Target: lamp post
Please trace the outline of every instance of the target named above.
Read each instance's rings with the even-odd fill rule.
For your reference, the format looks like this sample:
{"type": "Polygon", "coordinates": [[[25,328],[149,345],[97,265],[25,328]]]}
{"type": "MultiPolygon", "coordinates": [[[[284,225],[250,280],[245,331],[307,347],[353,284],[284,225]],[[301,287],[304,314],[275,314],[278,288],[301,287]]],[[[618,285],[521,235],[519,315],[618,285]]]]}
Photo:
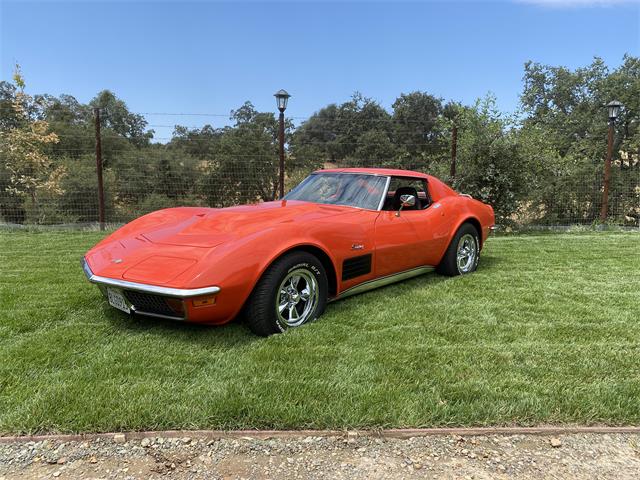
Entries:
{"type": "Polygon", "coordinates": [[[614,129],[616,119],[622,106],[623,106],[621,102],[615,100],[610,102],[606,105],[608,112],[608,116],[609,120],[608,125],[608,144],[607,153],[604,170],[604,181],[600,219],[601,223],[606,223],[608,212],[608,199],[610,186],[611,168],[611,164],[613,151],[614,129]]]}
{"type": "Polygon", "coordinates": [[[284,153],[284,115],[290,95],[285,90],[281,89],[273,95],[276,97],[277,107],[279,111],[279,178],[279,196],[281,200],[284,196],[284,180],[285,166],[284,162],[285,158],[284,153]]]}

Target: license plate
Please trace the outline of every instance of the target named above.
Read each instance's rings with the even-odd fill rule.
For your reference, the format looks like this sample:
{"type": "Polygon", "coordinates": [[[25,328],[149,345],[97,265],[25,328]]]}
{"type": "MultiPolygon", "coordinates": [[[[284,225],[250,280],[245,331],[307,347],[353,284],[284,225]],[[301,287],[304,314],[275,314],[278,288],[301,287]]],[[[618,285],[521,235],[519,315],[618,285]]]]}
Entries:
{"type": "Polygon", "coordinates": [[[130,313],[130,309],[123,295],[120,291],[111,288],[107,288],[107,293],[108,301],[111,306],[116,308],[126,313],[130,313]]]}

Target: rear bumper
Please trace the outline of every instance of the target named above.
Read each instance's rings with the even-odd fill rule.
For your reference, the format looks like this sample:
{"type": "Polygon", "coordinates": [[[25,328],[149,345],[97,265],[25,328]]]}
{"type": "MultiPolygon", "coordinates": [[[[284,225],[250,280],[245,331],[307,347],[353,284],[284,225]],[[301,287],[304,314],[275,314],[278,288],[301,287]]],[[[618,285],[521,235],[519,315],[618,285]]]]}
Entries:
{"type": "Polygon", "coordinates": [[[183,316],[177,313],[173,314],[170,308],[166,312],[158,311],[146,311],[150,308],[141,307],[140,303],[132,301],[132,298],[140,298],[139,294],[147,295],[153,299],[167,299],[184,300],[192,298],[218,294],[222,289],[216,286],[192,289],[182,289],[145,284],[99,276],[94,274],[88,264],[84,256],[81,261],[83,270],[89,281],[97,285],[105,295],[107,286],[118,289],[124,292],[126,299],[130,303],[129,307],[134,313],[150,316],[175,320],[187,320],[187,309],[183,308],[183,316]],[[128,296],[127,292],[132,292],[128,296]]]}

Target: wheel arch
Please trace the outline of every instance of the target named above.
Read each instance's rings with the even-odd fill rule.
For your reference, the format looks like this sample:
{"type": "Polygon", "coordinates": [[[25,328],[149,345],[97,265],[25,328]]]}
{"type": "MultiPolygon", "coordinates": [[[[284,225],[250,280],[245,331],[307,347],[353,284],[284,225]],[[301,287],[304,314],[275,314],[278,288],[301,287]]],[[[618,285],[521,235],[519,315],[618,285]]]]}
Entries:
{"type": "Polygon", "coordinates": [[[480,221],[476,217],[469,215],[461,219],[455,226],[455,228],[452,228],[447,241],[446,247],[441,256],[440,261],[444,258],[449,247],[453,241],[456,234],[462,226],[466,223],[471,224],[477,232],[480,244],[478,249],[481,250],[483,246],[482,229],[480,221]]]}
{"type": "Polygon", "coordinates": [[[313,243],[306,242],[301,244],[290,245],[281,249],[260,266],[259,272],[252,284],[247,296],[244,301],[245,302],[260,280],[265,273],[274,262],[286,255],[293,252],[300,251],[314,255],[321,262],[327,273],[328,285],[328,293],[329,297],[337,295],[338,283],[337,270],[332,258],[325,249],[313,243]]]}
{"type": "Polygon", "coordinates": [[[482,249],[483,244],[483,240],[482,227],[480,222],[476,217],[470,216],[461,221],[457,226],[454,232],[454,235],[460,229],[463,224],[468,223],[472,225],[476,230],[478,235],[479,243],[480,241],[479,249],[482,249]]]}
{"type": "Polygon", "coordinates": [[[328,285],[328,291],[329,297],[334,297],[337,293],[338,284],[337,279],[337,271],[333,262],[333,261],[326,251],[316,245],[310,244],[299,244],[291,247],[281,252],[269,261],[260,276],[277,260],[287,254],[297,251],[302,251],[314,255],[321,262],[327,273],[328,285]]]}
{"type": "Polygon", "coordinates": [[[233,317],[241,315],[260,280],[268,270],[277,260],[290,253],[299,251],[308,253],[314,255],[321,262],[327,273],[328,287],[328,298],[334,297],[337,293],[338,283],[337,271],[333,259],[326,249],[315,242],[302,240],[299,244],[280,244],[279,247],[274,249],[272,255],[265,257],[263,261],[256,265],[257,269],[255,276],[242,287],[242,299],[233,317]]]}
{"type": "MultiPolygon", "coordinates": [[[[328,284],[327,297],[320,296],[319,303],[320,307],[313,306],[316,317],[310,317],[311,320],[322,314],[327,302],[331,296],[335,296],[337,289],[337,280],[336,271],[332,259],[324,249],[316,245],[303,243],[303,244],[292,245],[279,251],[265,262],[238,314],[247,322],[250,329],[255,333],[262,336],[266,336],[283,331],[287,328],[276,317],[274,326],[269,316],[264,317],[270,305],[266,299],[271,294],[273,281],[279,278],[277,273],[270,272],[271,267],[280,260],[291,254],[297,254],[299,259],[302,254],[313,255],[323,266],[326,272],[328,284]],[[269,280],[265,288],[261,283],[264,278],[269,280]]],[[[313,272],[306,272],[312,276],[316,277],[313,272]]],[[[310,318],[307,318],[304,323],[310,318]]]]}

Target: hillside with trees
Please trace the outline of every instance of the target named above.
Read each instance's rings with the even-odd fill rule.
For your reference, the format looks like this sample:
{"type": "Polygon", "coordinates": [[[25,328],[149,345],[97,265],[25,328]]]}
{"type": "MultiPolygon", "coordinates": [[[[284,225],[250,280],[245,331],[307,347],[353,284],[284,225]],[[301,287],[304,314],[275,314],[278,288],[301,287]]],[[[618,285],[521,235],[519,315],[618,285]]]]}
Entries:
{"type": "MultiPolygon", "coordinates": [[[[520,110],[507,115],[496,108],[496,99],[489,95],[468,106],[421,91],[400,93],[389,110],[358,92],[345,102],[327,105],[299,124],[286,121],[286,189],[291,187],[313,170],[325,165],[391,167],[424,171],[440,177],[459,190],[494,205],[500,224],[588,224],[596,222],[601,200],[602,168],[606,152],[607,118],[603,105],[614,98],[625,104],[616,127],[610,210],[613,223],[637,225],[640,217],[640,59],[626,55],[618,68],[609,68],[598,57],[589,65],[574,70],[528,62],[524,68],[520,110]],[[451,167],[453,129],[457,130],[455,173],[451,167]]],[[[101,91],[85,105],[70,95],[26,95],[24,81],[18,69],[13,80],[0,82],[0,222],[16,224],[96,223],[98,214],[95,148],[94,109],[100,108],[107,222],[122,222],[156,209],[179,205],[205,205],[217,207],[275,199],[278,189],[278,123],[274,112],[260,112],[248,101],[229,114],[230,125],[193,128],[177,124],[167,143],[158,143],[144,115],[132,111],[112,91],[101,91]]]]}

